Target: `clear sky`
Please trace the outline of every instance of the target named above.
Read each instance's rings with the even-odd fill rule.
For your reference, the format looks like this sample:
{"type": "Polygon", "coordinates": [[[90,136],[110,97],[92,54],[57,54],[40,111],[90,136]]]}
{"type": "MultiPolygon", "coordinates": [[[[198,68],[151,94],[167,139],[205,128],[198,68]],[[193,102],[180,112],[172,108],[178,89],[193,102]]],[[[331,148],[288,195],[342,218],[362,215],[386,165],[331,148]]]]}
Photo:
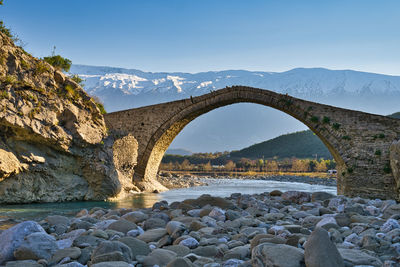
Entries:
{"type": "Polygon", "coordinates": [[[298,67],[324,67],[332,69],[351,69],[396,75],[400,75],[400,0],[337,0],[333,1],[313,0],[276,0],[272,1],[262,0],[118,0],[111,1],[98,0],[4,0],[4,6],[0,6],[0,18],[27,43],[25,49],[37,57],[49,56],[55,44],[57,52],[78,64],[111,66],[140,69],[146,71],[172,71],[193,72],[229,69],[241,69],[267,71],[283,71],[298,67]]]}

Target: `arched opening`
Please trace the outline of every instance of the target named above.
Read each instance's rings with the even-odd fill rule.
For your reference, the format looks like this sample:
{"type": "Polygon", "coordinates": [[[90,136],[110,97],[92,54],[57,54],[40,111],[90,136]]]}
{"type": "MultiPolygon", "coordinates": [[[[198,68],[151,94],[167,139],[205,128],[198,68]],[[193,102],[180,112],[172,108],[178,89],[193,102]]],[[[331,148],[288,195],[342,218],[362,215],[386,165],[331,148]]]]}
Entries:
{"type": "MultiPolygon", "coordinates": [[[[201,115],[218,108],[237,103],[249,103],[258,104],[273,108],[283,112],[300,121],[315,133],[321,140],[329,150],[336,162],[339,172],[344,168],[344,162],[335,146],[336,138],[331,135],[325,128],[320,128],[310,117],[307,113],[310,108],[307,103],[294,103],[290,96],[280,95],[270,95],[267,91],[249,88],[243,91],[231,90],[227,89],[219,90],[218,94],[214,93],[202,96],[196,99],[197,101],[192,103],[185,108],[174,114],[163,123],[154,133],[148,143],[145,149],[142,157],[135,171],[134,179],[137,184],[143,181],[149,181],[155,178],[163,156],[167,149],[175,138],[187,124],[201,115]]],[[[340,179],[338,176],[338,192],[342,191],[340,184],[340,179]]]]}

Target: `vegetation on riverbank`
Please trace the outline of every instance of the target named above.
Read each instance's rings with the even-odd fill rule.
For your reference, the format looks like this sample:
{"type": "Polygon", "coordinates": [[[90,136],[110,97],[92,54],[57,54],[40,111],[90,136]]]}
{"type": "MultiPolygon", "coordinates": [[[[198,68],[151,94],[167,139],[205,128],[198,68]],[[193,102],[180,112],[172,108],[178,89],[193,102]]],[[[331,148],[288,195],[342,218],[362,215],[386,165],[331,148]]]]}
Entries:
{"type": "Polygon", "coordinates": [[[330,159],[326,160],[322,158],[320,159],[308,159],[288,158],[280,159],[276,157],[269,159],[257,158],[259,159],[241,158],[233,158],[228,155],[230,154],[217,152],[218,153],[204,153],[194,154],[190,156],[169,155],[165,155],[160,166],[160,170],[173,171],[206,172],[255,172],[259,173],[266,172],[294,172],[298,173],[311,172],[325,172],[336,167],[336,162],[330,159]]]}
{"type": "Polygon", "coordinates": [[[258,178],[256,177],[275,176],[297,176],[301,177],[322,178],[336,178],[336,175],[332,174],[328,174],[327,172],[285,172],[277,171],[273,172],[273,171],[269,172],[265,171],[264,172],[248,171],[224,171],[216,170],[208,172],[202,171],[191,171],[174,170],[170,171],[162,171],[163,174],[167,173],[172,175],[176,175],[183,176],[187,175],[203,177],[206,176],[210,176],[214,178],[221,178],[219,177],[225,178],[229,177],[234,178],[253,177],[258,178]]]}

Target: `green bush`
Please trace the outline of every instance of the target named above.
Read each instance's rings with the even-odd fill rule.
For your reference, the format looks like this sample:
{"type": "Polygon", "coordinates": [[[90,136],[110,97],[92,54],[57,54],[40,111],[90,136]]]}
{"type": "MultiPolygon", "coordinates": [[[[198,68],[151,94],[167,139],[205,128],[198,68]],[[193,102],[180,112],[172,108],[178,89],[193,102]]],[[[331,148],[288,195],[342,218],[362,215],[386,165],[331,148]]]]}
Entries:
{"type": "Polygon", "coordinates": [[[49,68],[43,61],[39,60],[36,64],[35,74],[38,75],[45,73],[45,72],[49,72],[50,70],[49,68]]]}
{"type": "Polygon", "coordinates": [[[386,163],[383,169],[383,171],[387,174],[391,173],[392,171],[391,167],[389,163],[386,163]]]}
{"type": "Polygon", "coordinates": [[[6,90],[2,90],[1,92],[0,90],[0,99],[8,99],[9,97],[9,95],[7,91],[6,90]]]}
{"type": "Polygon", "coordinates": [[[317,116],[312,116],[310,120],[312,121],[310,122],[317,123],[318,123],[319,119],[317,116]]]}
{"type": "Polygon", "coordinates": [[[13,38],[13,36],[11,32],[11,30],[6,27],[5,26],[3,22],[4,21],[0,21],[0,32],[1,32],[10,38],[13,38]]]}
{"type": "Polygon", "coordinates": [[[334,128],[332,129],[338,130],[340,128],[341,124],[337,123],[333,123],[332,127],[334,128]]]}
{"type": "Polygon", "coordinates": [[[69,84],[65,86],[65,89],[67,93],[66,92],[66,96],[70,99],[75,100],[79,99],[79,95],[77,91],[69,84]]]}
{"type": "Polygon", "coordinates": [[[6,75],[6,76],[4,80],[5,83],[8,84],[12,84],[16,83],[17,80],[15,76],[11,75],[6,75]]]}
{"type": "Polygon", "coordinates": [[[71,76],[70,77],[70,78],[82,87],[83,87],[84,84],[83,83],[84,80],[79,77],[79,76],[75,74],[71,76]]]}
{"type": "Polygon", "coordinates": [[[96,105],[99,109],[101,113],[102,115],[103,113],[103,115],[107,113],[107,112],[104,107],[104,105],[100,99],[99,97],[93,95],[92,97],[91,95],[91,98],[96,105]]]}
{"type": "Polygon", "coordinates": [[[25,60],[21,60],[21,65],[23,69],[29,69],[29,65],[25,60]]]}
{"type": "Polygon", "coordinates": [[[42,59],[54,67],[60,70],[62,70],[68,72],[70,69],[72,62],[72,61],[66,58],[64,58],[59,55],[52,55],[54,56],[45,57],[42,59]]]}
{"type": "Polygon", "coordinates": [[[376,150],[375,153],[375,155],[380,156],[381,154],[381,150],[376,150]]]}
{"type": "Polygon", "coordinates": [[[330,122],[330,118],[326,116],[324,116],[322,122],[326,124],[329,124],[330,122]]]}
{"type": "Polygon", "coordinates": [[[103,104],[101,103],[99,103],[95,102],[101,113],[103,115],[107,113],[105,109],[103,104]]]}

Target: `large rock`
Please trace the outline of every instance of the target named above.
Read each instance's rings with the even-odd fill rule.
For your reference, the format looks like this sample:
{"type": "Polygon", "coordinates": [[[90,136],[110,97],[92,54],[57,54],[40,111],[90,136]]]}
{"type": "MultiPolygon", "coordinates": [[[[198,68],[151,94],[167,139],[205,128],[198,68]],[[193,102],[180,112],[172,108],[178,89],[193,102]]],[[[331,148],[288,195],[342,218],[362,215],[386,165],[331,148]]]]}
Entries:
{"type": "Polygon", "coordinates": [[[102,262],[90,265],[92,266],[90,267],[132,267],[132,265],[126,262],[122,261],[109,261],[107,262],[102,262]]]}
{"type": "Polygon", "coordinates": [[[137,237],[138,239],[148,243],[149,242],[157,241],[167,234],[167,231],[163,228],[155,228],[157,229],[153,229],[145,231],[145,232],[137,237]]]}
{"type": "Polygon", "coordinates": [[[138,255],[142,255],[147,256],[151,251],[149,247],[145,242],[135,238],[131,237],[122,237],[124,238],[120,238],[118,241],[123,243],[128,246],[131,250],[132,254],[131,254],[133,259],[134,258],[138,255]]]}
{"type": "Polygon", "coordinates": [[[327,230],[329,230],[331,228],[339,228],[339,227],[335,218],[333,217],[326,217],[324,218],[316,224],[316,227],[321,227],[327,230]]]}
{"type": "Polygon", "coordinates": [[[374,257],[359,250],[354,249],[340,248],[339,247],[339,252],[341,255],[344,261],[354,265],[360,265],[377,266],[382,266],[382,262],[379,259],[374,257]]]}
{"type": "Polygon", "coordinates": [[[228,200],[225,199],[220,197],[215,197],[205,194],[196,199],[187,199],[183,201],[183,203],[188,205],[202,207],[206,205],[216,206],[221,208],[224,209],[230,209],[234,208],[234,207],[233,203],[228,200]]]}
{"type": "Polygon", "coordinates": [[[73,248],[67,248],[59,250],[57,250],[51,258],[49,262],[51,266],[52,265],[58,263],[63,259],[67,257],[68,257],[71,259],[76,259],[80,257],[81,255],[81,251],[80,249],[76,247],[71,247],[73,248]]]}
{"type": "Polygon", "coordinates": [[[143,266],[146,267],[152,267],[156,265],[160,266],[161,267],[165,266],[169,263],[176,258],[177,254],[174,252],[169,250],[163,249],[154,249],[149,255],[144,258],[143,262],[143,266]]]}
{"type": "Polygon", "coordinates": [[[172,235],[174,232],[179,231],[184,231],[186,228],[184,224],[180,222],[176,221],[169,221],[166,226],[166,229],[169,235],[172,235]]]}
{"type": "Polygon", "coordinates": [[[131,230],[136,229],[137,229],[137,225],[134,223],[124,219],[121,219],[117,221],[110,224],[107,229],[109,229],[124,233],[125,234],[131,230]]]}
{"type": "Polygon", "coordinates": [[[19,160],[18,159],[12,152],[7,151],[3,149],[0,149],[0,181],[4,180],[6,178],[12,174],[18,174],[22,167],[19,160]]]}
{"type": "Polygon", "coordinates": [[[309,202],[311,199],[311,197],[310,193],[298,191],[286,191],[288,192],[284,192],[281,196],[284,200],[286,200],[299,204],[306,202],[309,202]]]}
{"type": "Polygon", "coordinates": [[[26,221],[16,225],[4,231],[0,235],[0,265],[3,265],[6,261],[10,261],[14,259],[14,253],[15,249],[19,247],[24,240],[25,237],[33,233],[38,232],[45,233],[45,231],[38,223],[31,221],[26,221]]]}
{"type": "Polygon", "coordinates": [[[137,223],[139,223],[147,219],[148,219],[148,215],[140,211],[133,211],[128,213],[127,213],[120,218],[122,218],[126,220],[130,221],[136,224],[137,223]]]}
{"type": "Polygon", "coordinates": [[[251,258],[252,266],[257,267],[277,266],[294,267],[299,267],[304,266],[304,253],[302,249],[296,248],[292,246],[281,244],[264,243],[257,246],[253,249],[251,258]]]}
{"type": "Polygon", "coordinates": [[[5,266],[8,267],[42,267],[44,266],[40,264],[33,260],[23,260],[21,261],[11,261],[7,262],[5,266]]]}
{"type": "Polygon", "coordinates": [[[219,252],[217,246],[213,245],[209,245],[207,246],[202,246],[198,247],[195,249],[193,249],[193,253],[194,253],[197,255],[205,257],[215,257],[219,252]]]}
{"type": "Polygon", "coordinates": [[[0,76],[9,78],[7,83],[2,77],[0,84],[4,97],[0,101],[0,129],[2,136],[0,143],[0,203],[52,202],[82,200],[103,200],[109,197],[123,196],[130,190],[137,190],[131,180],[137,156],[137,142],[133,136],[127,136],[114,141],[108,134],[104,118],[93,99],[73,80],[49,64],[33,57],[14,44],[10,38],[0,33],[0,76]]]}
{"type": "Polygon", "coordinates": [[[178,258],[176,258],[169,263],[168,263],[167,267],[195,267],[196,265],[192,263],[189,259],[180,257],[178,258]]]}
{"type": "Polygon", "coordinates": [[[329,237],[328,232],[324,229],[317,227],[311,234],[307,241],[305,245],[305,252],[304,252],[306,267],[344,267],[344,262],[336,247],[332,242],[329,237]]]}
{"type": "Polygon", "coordinates": [[[108,261],[124,261],[129,263],[132,259],[132,254],[131,250],[128,246],[121,242],[117,241],[104,241],[94,250],[91,256],[91,261],[92,263],[96,263],[108,261]]]}
{"type": "Polygon", "coordinates": [[[190,254],[191,250],[188,248],[184,246],[178,245],[170,245],[172,246],[167,246],[162,248],[165,249],[172,251],[176,253],[178,257],[183,257],[189,254],[190,254]]]}
{"type": "Polygon", "coordinates": [[[25,237],[24,241],[21,244],[14,252],[15,258],[19,260],[28,260],[32,259],[35,260],[44,259],[48,260],[54,253],[58,248],[55,238],[52,236],[42,232],[35,232],[25,237]]]}
{"type": "Polygon", "coordinates": [[[146,230],[158,228],[162,228],[166,226],[166,221],[160,218],[150,218],[146,220],[143,225],[144,230],[146,230]]]}
{"type": "Polygon", "coordinates": [[[387,219],[394,215],[400,214],[400,204],[392,204],[394,205],[390,205],[384,209],[383,214],[383,218],[387,219]]]}
{"type": "Polygon", "coordinates": [[[311,201],[314,202],[318,201],[322,201],[336,197],[335,196],[335,195],[325,192],[315,192],[313,193],[312,193],[311,197],[311,201]]]}

